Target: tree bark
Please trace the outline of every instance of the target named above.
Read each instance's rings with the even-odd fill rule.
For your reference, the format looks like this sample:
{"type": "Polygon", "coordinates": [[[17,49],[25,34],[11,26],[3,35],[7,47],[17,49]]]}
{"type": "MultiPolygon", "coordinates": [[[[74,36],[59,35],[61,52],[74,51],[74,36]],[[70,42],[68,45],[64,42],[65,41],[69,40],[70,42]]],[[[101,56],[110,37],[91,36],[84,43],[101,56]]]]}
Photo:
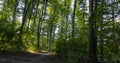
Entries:
{"type": "Polygon", "coordinates": [[[45,16],[47,5],[48,0],[43,0],[42,13],[39,19],[38,28],[37,33],[38,39],[37,46],[38,50],[40,46],[39,47],[40,43],[40,32],[41,34],[43,20],[45,19],[45,16]]]}
{"type": "Polygon", "coordinates": [[[18,2],[19,1],[15,0],[15,4],[13,14],[13,20],[12,24],[14,24],[14,22],[16,19],[16,11],[18,3],[18,2]]]}
{"type": "Polygon", "coordinates": [[[94,2],[93,4],[94,0],[89,0],[89,15],[90,13],[89,18],[89,63],[97,63],[97,44],[95,34],[95,22],[94,18],[95,18],[93,11],[93,6],[94,2]]]}
{"type": "Polygon", "coordinates": [[[24,11],[23,14],[22,23],[20,29],[18,41],[18,46],[17,44],[18,48],[18,52],[19,51],[23,48],[20,47],[23,46],[22,39],[23,30],[25,23],[27,14],[31,4],[31,2],[35,1],[33,0],[32,0],[28,3],[28,7],[27,4],[28,1],[26,0],[25,3],[24,11]]]}
{"type": "Polygon", "coordinates": [[[68,18],[69,14],[69,10],[70,6],[68,3],[67,7],[66,18],[66,41],[68,37],[68,22],[69,16],[68,18]]]}
{"type": "Polygon", "coordinates": [[[74,7],[72,19],[72,37],[73,39],[75,34],[74,33],[75,29],[74,31],[75,28],[74,25],[75,27],[74,22],[75,24],[75,18],[76,6],[76,1],[78,0],[75,0],[74,3],[74,7]]]}
{"type": "MultiPolygon", "coordinates": [[[[100,42],[101,40],[100,45],[100,55],[101,55],[100,59],[101,63],[103,63],[104,59],[102,58],[104,57],[103,50],[103,35],[101,32],[101,35],[100,42]]],[[[100,27],[101,31],[102,32],[103,28],[103,11],[101,17],[102,18],[101,21],[101,29],[100,27]]]]}
{"type": "MultiPolygon", "coordinates": [[[[34,32],[34,27],[36,24],[36,20],[38,12],[38,8],[40,0],[38,0],[36,4],[36,8],[35,9],[34,7],[35,13],[32,15],[34,16],[33,20],[33,24],[31,25],[33,25],[32,30],[32,36],[34,32]]],[[[35,5],[33,6],[35,7],[35,5]]],[[[34,4],[35,4],[35,3],[34,2],[34,4]]]]}

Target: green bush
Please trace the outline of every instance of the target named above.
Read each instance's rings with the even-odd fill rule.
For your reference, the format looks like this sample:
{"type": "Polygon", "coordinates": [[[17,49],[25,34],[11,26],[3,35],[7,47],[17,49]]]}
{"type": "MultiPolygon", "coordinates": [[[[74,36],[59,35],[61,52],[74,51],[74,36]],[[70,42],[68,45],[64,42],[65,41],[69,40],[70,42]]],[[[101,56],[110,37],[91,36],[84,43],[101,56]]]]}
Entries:
{"type": "Polygon", "coordinates": [[[56,41],[56,54],[57,56],[67,60],[71,62],[83,62],[86,58],[87,60],[87,55],[88,53],[87,48],[87,44],[84,40],[82,43],[82,39],[78,38],[73,38],[75,39],[71,39],[67,41],[63,39],[60,39],[56,41]]]}
{"type": "Polygon", "coordinates": [[[67,41],[64,39],[58,39],[56,42],[56,50],[55,48],[56,54],[57,56],[63,58],[67,58],[68,54],[67,56],[68,48],[67,41]]]}

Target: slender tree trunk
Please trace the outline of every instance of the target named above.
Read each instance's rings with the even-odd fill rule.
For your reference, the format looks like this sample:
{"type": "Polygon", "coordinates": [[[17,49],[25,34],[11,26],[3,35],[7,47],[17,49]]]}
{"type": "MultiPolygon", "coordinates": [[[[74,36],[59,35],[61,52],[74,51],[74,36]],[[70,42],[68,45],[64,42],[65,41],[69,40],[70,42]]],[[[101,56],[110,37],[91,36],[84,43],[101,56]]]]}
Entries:
{"type": "Polygon", "coordinates": [[[50,34],[50,39],[49,48],[49,52],[51,52],[52,48],[52,36],[53,34],[52,33],[53,29],[51,29],[50,34]]]}
{"type": "MultiPolygon", "coordinates": [[[[29,16],[28,21],[27,28],[27,32],[29,30],[30,24],[31,16],[29,16]]],[[[30,13],[30,15],[31,15],[31,14],[30,13]]]]}
{"type": "MultiPolygon", "coordinates": [[[[86,27],[85,22],[86,24],[85,20],[86,22],[85,18],[86,20],[85,15],[85,7],[86,3],[85,5],[86,1],[87,0],[83,0],[83,9],[84,11],[82,15],[83,26],[82,29],[83,27],[82,32],[84,35],[86,33],[85,28],[86,27]]],[[[86,38],[87,37],[83,36],[83,40],[86,40],[86,38]]],[[[79,30],[79,27],[78,28],[79,30]]],[[[79,33],[79,35],[80,35],[80,34],[79,33]]]]}
{"type": "Polygon", "coordinates": [[[15,4],[13,14],[13,20],[12,24],[14,24],[14,22],[16,19],[16,11],[18,3],[18,2],[19,1],[15,0],[15,4]]]}
{"type": "MultiPolygon", "coordinates": [[[[100,42],[100,55],[101,55],[100,59],[101,63],[104,63],[104,59],[103,48],[103,44],[104,46],[103,41],[103,34],[101,33],[100,42]]],[[[102,9],[100,16],[101,20],[100,18],[101,25],[101,29],[100,27],[101,32],[103,31],[103,13],[104,15],[103,10],[103,1],[104,0],[100,1],[102,6],[101,10],[102,9]]]]}
{"type": "MultiPolygon", "coordinates": [[[[22,35],[23,29],[25,24],[27,13],[30,7],[32,1],[29,2],[27,7],[27,1],[26,1],[24,10],[22,22],[20,29],[20,36],[22,35]]],[[[20,37],[20,38],[21,38],[22,37],[20,37]]]]}
{"type": "MultiPolygon", "coordinates": [[[[100,59],[101,63],[103,63],[104,60],[103,59],[104,56],[103,51],[103,34],[101,34],[101,36],[100,41],[101,39],[100,46],[100,55],[101,55],[100,59]]],[[[103,29],[103,13],[101,16],[102,20],[101,18],[101,33],[103,29]]]]}
{"type": "Polygon", "coordinates": [[[40,32],[41,34],[43,20],[45,19],[45,15],[47,6],[47,0],[44,0],[43,2],[42,11],[42,15],[40,17],[38,25],[38,29],[37,33],[38,37],[37,47],[39,50],[40,45],[39,47],[40,43],[40,32]]]}
{"type": "MultiPolygon", "coordinates": [[[[35,13],[32,15],[34,16],[33,21],[32,34],[33,36],[34,31],[34,27],[36,24],[36,20],[38,12],[38,8],[40,0],[38,0],[38,4],[37,2],[36,7],[35,9],[35,5],[33,5],[34,7],[35,13]]],[[[35,4],[35,3],[34,2],[34,4],[35,4]]]]}
{"type": "Polygon", "coordinates": [[[23,16],[22,23],[20,29],[19,39],[22,40],[22,34],[25,23],[27,15],[28,12],[31,5],[31,3],[35,0],[31,0],[28,4],[27,6],[27,1],[25,2],[25,6],[23,16]]]}
{"type": "MultiPolygon", "coordinates": [[[[114,18],[115,20],[114,13],[115,15],[114,11],[116,10],[112,9],[112,18],[113,26],[112,24],[113,28],[113,31],[112,29],[113,33],[113,42],[115,42],[115,22],[114,18]]],[[[114,6],[113,7],[114,9],[114,6]]]]}
{"type": "Polygon", "coordinates": [[[52,39],[54,43],[55,40],[55,35],[56,27],[57,26],[53,27],[53,38],[52,39]]]}
{"type": "Polygon", "coordinates": [[[17,44],[18,48],[18,52],[19,51],[21,50],[21,46],[23,46],[22,41],[22,37],[23,29],[25,24],[27,13],[30,7],[31,3],[33,0],[32,0],[28,3],[28,7],[27,4],[28,1],[26,0],[25,5],[24,11],[23,14],[22,24],[21,24],[19,36],[18,41],[18,46],[17,44]]]}
{"type": "MultiPolygon", "coordinates": [[[[53,23],[55,22],[53,21],[54,19],[53,17],[51,17],[51,24],[50,25],[52,25],[50,26],[50,35],[49,35],[50,41],[49,41],[49,52],[51,52],[52,49],[52,35],[53,35],[53,26],[54,24],[53,23]]],[[[53,13],[53,15],[56,13],[53,13]]],[[[55,12],[55,11],[54,11],[55,12]]]]}
{"type": "Polygon", "coordinates": [[[42,26],[41,28],[42,24],[42,20],[43,12],[43,7],[42,10],[42,14],[39,20],[37,32],[38,41],[37,44],[37,48],[38,50],[40,48],[39,44],[40,46],[40,36],[41,30],[42,26]]]}
{"type": "Polygon", "coordinates": [[[69,16],[68,18],[69,14],[69,10],[70,6],[69,3],[67,7],[66,18],[66,41],[68,37],[68,20],[69,16]]]}
{"type": "Polygon", "coordinates": [[[74,28],[75,24],[74,26],[75,21],[75,17],[76,7],[76,1],[78,0],[75,0],[74,3],[74,7],[72,19],[72,37],[73,39],[75,34],[74,33],[75,29],[74,31],[75,26],[74,28]]]}
{"type": "Polygon", "coordinates": [[[46,36],[47,40],[46,39],[47,42],[48,44],[49,39],[49,37],[48,39],[49,35],[48,28],[47,29],[47,38],[46,36]]]}
{"type": "Polygon", "coordinates": [[[42,49],[44,49],[44,43],[45,45],[44,40],[44,27],[42,30],[42,49]]]}

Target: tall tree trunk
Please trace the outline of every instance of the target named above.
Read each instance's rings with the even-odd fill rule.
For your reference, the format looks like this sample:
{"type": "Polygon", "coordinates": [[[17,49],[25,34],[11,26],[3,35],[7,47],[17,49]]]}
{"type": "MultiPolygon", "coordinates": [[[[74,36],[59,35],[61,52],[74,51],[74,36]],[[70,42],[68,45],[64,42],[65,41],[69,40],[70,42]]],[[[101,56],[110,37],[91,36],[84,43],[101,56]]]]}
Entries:
{"type": "Polygon", "coordinates": [[[36,2],[36,7],[35,9],[35,4],[34,2],[34,7],[35,13],[32,15],[34,16],[33,20],[33,24],[31,25],[33,25],[32,30],[32,36],[34,32],[34,27],[36,24],[36,20],[38,12],[38,8],[40,0],[38,0],[37,4],[36,2]]]}
{"type": "MultiPolygon", "coordinates": [[[[51,22],[50,26],[51,24],[50,28],[50,32],[49,39],[50,37],[49,46],[49,50],[51,53],[52,47],[52,41],[53,29],[54,23],[53,25],[54,21],[53,22],[54,18],[52,16],[51,18],[51,22]]],[[[53,13],[54,16],[55,12],[54,14],[55,10],[53,13]]]]}
{"type": "Polygon", "coordinates": [[[38,25],[37,34],[38,40],[37,45],[37,49],[41,48],[40,47],[39,44],[40,46],[40,36],[42,25],[43,16],[44,4],[42,10],[42,15],[40,16],[38,25]]]}
{"type": "MultiPolygon", "coordinates": [[[[103,32],[102,34],[101,32],[100,42],[100,57],[101,55],[100,59],[101,63],[104,63],[104,59],[103,48],[103,32]]],[[[103,3],[105,1],[102,1],[104,0],[100,1],[102,6],[101,10],[102,9],[102,11],[100,12],[100,14],[101,12],[100,17],[101,26],[100,29],[102,33],[103,29],[103,13],[104,15],[103,10],[103,3]]]]}
{"type": "Polygon", "coordinates": [[[20,29],[20,31],[18,41],[18,46],[17,44],[18,48],[18,51],[21,50],[21,46],[23,46],[22,41],[22,36],[23,30],[25,23],[27,14],[31,4],[31,2],[35,1],[33,0],[31,0],[28,4],[27,6],[27,2],[29,1],[26,0],[25,5],[25,6],[23,14],[22,23],[20,29]]]}
{"type": "Polygon", "coordinates": [[[31,15],[31,11],[28,19],[27,27],[26,31],[28,31],[30,26],[31,15]]]}
{"type": "Polygon", "coordinates": [[[70,6],[68,3],[67,7],[66,18],[66,41],[68,37],[68,22],[69,16],[68,18],[69,14],[69,10],[70,6]]]}
{"type": "Polygon", "coordinates": [[[16,11],[18,3],[18,2],[19,1],[15,0],[15,2],[14,6],[15,4],[13,14],[13,19],[12,24],[14,24],[14,22],[16,19],[16,11]]]}
{"type": "Polygon", "coordinates": [[[55,40],[55,35],[56,27],[57,26],[53,27],[53,36],[52,39],[54,43],[55,40]]]}
{"type": "Polygon", "coordinates": [[[113,42],[115,42],[115,22],[114,18],[115,20],[114,13],[115,15],[114,11],[115,13],[114,7],[113,5],[112,14],[112,20],[113,24],[112,22],[113,26],[112,24],[113,28],[113,31],[112,29],[113,35],[113,42]]]}
{"type": "Polygon", "coordinates": [[[20,29],[20,39],[21,37],[25,23],[27,14],[29,10],[31,3],[31,2],[35,1],[33,0],[29,2],[27,6],[27,1],[26,1],[24,10],[22,22],[20,29]]]}
{"type": "Polygon", "coordinates": [[[73,39],[75,34],[74,33],[75,29],[74,31],[75,25],[74,26],[75,21],[75,17],[76,7],[76,1],[78,0],[75,0],[74,3],[74,7],[72,19],[72,37],[73,39]]]}
{"type": "Polygon", "coordinates": [[[49,32],[47,27],[47,35],[46,40],[48,45],[49,37],[49,32]]]}
{"type": "Polygon", "coordinates": [[[94,29],[95,26],[95,22],[94,18],[95,18],[93,11],[93,7],[94,3],[93,4],[94,0],[89,0],[89,57],[90,61],[88,62],[93,63],[97,63],[97,44],[95,34],[95,30],[94,32],[95,28],[94,29]]]}
{"type": "Polygon", "coordinates": [[[43,0],[42,13],[42,14],[39,19],[38,28],[37,34],[38,38],[37,46],[38,50],[40,46],[39,47],[40,43],[40,32],[41,34],[43,20],[45,19],[45,16],[47,5],[48,0],[43,0]]]}
{"type": "MultiPolygon", "coordinates": [[[[100,58],[101,63],[103,63],[104,60],[103,59],[104,56],[103,51],[103,34],[101,33],[100,44],[100,53],[101,57],[100,58]]],[[[100,28],[102,33],[103,27],[103,14],[102,12],[101,19],[102,17],[101,22],[101,28],[100,28]]]]}
{"type": "Polygon", "coordinates": [[[43,50],[45,46],[43,45],[45,44],[44,41],[44,27],[42,30],[42,48],[43,50]]]}

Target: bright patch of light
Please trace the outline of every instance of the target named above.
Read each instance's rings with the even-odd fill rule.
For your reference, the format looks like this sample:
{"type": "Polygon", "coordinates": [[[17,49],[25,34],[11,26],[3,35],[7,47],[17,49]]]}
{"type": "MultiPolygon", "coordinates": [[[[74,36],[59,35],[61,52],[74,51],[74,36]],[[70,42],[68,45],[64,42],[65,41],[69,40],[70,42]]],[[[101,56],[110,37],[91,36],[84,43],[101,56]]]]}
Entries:
{"type": "Polygon", "coordinates": [[[17,18],[20,23],[22,23],[22,16],[18,16],[17,18]]]}
{"type": "Polygon", "coordinates": [[[65,0],[62,0],[63,3],[65,0]]]}
{"type": "Polygon", "coordinates": [[[120,23],[120,15],[118,15],[116,19],[118,21],[115,21],[120,23]]]}
{"type": "Polygon", "coordinates": [[[120,19],[119,19],[115,22],[119,22],[120,24],[120,19]]]}
{"type": "Polygon", "coordinates": [[[71,6],[72,10],[74,6],[74,1],[76,0],[72,0],[71,6]]]}
{"type": "Polygon", "coordinates": [[[55,33],[57,34],[59,29],[60,28],[56,28],[55,33]]]}
{"type": "Polygon", "coordinates": [[[2,1],[0,1],[0,12],[2,9],[2,1]]]}

